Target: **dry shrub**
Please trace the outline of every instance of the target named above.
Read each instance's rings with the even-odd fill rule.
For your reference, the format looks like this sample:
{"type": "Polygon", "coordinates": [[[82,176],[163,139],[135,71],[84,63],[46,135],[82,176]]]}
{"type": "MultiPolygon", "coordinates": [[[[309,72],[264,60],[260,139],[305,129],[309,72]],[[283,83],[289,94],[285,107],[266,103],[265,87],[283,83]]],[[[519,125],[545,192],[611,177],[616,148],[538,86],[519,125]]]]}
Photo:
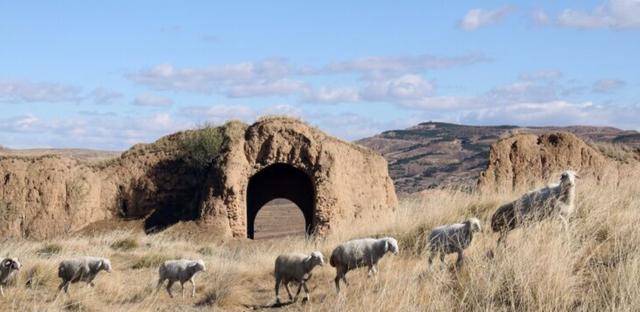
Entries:
{"type": "Polygon", "coordinates": [[[110,247],[115,250],[125,251],[129,251],[138,247],[139,247],[139,244],[137,239],[131,237],[118,240],[113,243],[112,243],[110,247]]]}
{"type": "Polygon", "coordinates": [[[172,258],[168,256],[163,254],[157,254],[146,254],[137,258],[131,266],[131,268],[135,270],[147,268],[156,268],[166,261],[172,258]]]}
{"type": "Polygon", "coordinates": [[[59,253],[63,250],[63,246],[59,244],[55,243],[50,243],[45,245],[41,248],[36,251],[37,254],[41,257],[48,258],[59,253]]]}

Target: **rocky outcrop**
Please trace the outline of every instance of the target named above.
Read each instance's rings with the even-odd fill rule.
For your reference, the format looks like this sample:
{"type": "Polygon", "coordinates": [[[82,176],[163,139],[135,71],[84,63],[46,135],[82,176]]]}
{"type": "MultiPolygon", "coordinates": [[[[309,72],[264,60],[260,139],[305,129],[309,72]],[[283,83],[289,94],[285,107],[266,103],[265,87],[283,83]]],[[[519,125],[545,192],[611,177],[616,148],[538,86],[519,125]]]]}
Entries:
{"type": "Polygon", "coordinates": [[[192,221],[202,229],[218,236],[251,237],[253,229],[253,219],[263,204],[274,198],[286,198],[297,204],[305,215],[308,231],[322,235],[335,228],[362,217],[383,217],[395,208],[397,200],[392,181],[388,175],[386,162],[382,157],[367,149],[332,137],[298,120],[287,118],[267,118],[249,126],[238,122],[230,122],[220,128],[221,143],[208,162],[194,165],[192,152],[183,143],[194,131],[173,134],[150,144],[138,144],[117,158],[93,163],[61,155],[29,156],[0,156],[0,234],[4,237],[27,237],[40,239],[77,231],[97,221],[129,219],[144,220],[145,229],[149,232],[160,230],[180,221],[192,221]]]}
{"type": "Polygon", "coordinates": [[[571,133],[563,132],[554,132],[539,135],[533,134],[519,134],[499,140],[491,146],[488,167],[481,174],[478,181],[478,188],[482,191],[500,191],[508,192],[530,188],[538,184],[542,181],[547,181],[555,174],[564,170],[571,169],[578,172],[582,177],[592,176],[599,180],[613,181],[618,179],[618,169],[620,164],[602,154],[571,133]]]}

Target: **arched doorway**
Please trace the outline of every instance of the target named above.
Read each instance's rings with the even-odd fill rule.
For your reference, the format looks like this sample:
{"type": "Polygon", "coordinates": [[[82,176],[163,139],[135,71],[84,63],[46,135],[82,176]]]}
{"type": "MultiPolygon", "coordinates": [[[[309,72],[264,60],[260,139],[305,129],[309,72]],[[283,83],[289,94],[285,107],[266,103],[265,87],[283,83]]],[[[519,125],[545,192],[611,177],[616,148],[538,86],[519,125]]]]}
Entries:
{"type": "Polygon", "coordinates": [[[302,171],[290,165],[281,163],[271,165],[263,169],[250,178],[247,190],[247,237],[253,239],[255,235],[255,220],[258,213],[263,206],[274,199],[283,198],[291,201],[300,209],[304,217],[306,232],[309,234],[313,233],[314,228],[313,219],[315,204],[314,200],[315,196],[314,188],[311,179],[302,171]]]}
{"type": "Polygon", "coordinates": [[[306,232],[306,227],[304,215],[299,207],[290,200],[282,198],[277,198],[266,203],[258,212],[254,222],[254,239],[266,239],[287,236],[304,236],[306,232]]]}

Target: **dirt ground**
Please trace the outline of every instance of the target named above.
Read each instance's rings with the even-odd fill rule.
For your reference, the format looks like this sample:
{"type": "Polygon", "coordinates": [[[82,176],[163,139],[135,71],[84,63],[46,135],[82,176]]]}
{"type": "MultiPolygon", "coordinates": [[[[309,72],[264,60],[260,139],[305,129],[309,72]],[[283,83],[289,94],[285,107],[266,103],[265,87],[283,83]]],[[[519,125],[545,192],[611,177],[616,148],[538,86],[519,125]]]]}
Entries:
{"type": "Polygon", "coordinates": [[[275,199],[261,208],[255,222],[255,239],[265,239],[286,236],[304,236],[305,232],[305,222],[303,214],[298,207],[291,201],[284,199],[275,199]]]}

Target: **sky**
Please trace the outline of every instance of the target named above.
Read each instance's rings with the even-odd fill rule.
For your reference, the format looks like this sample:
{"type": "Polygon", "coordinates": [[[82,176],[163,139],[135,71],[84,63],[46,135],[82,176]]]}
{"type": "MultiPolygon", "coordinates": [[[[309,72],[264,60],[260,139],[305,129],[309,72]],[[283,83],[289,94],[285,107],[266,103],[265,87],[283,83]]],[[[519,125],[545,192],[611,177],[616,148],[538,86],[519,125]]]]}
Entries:
{"type": "Polygon", "coordinates": [[[149,142],[176,131],[238,119],[249,123],[264,115],[291,115],[347,141],[370,136],[385,130],[405,128],[427,120],[479,125],[599,125],[640,131],[640,0],[574,1],[330,1],[231,1],[224,3],[209,1],[0,1],[0,145],[12,148],[52,147],[124,150],[136,143],[149,142]]]}

